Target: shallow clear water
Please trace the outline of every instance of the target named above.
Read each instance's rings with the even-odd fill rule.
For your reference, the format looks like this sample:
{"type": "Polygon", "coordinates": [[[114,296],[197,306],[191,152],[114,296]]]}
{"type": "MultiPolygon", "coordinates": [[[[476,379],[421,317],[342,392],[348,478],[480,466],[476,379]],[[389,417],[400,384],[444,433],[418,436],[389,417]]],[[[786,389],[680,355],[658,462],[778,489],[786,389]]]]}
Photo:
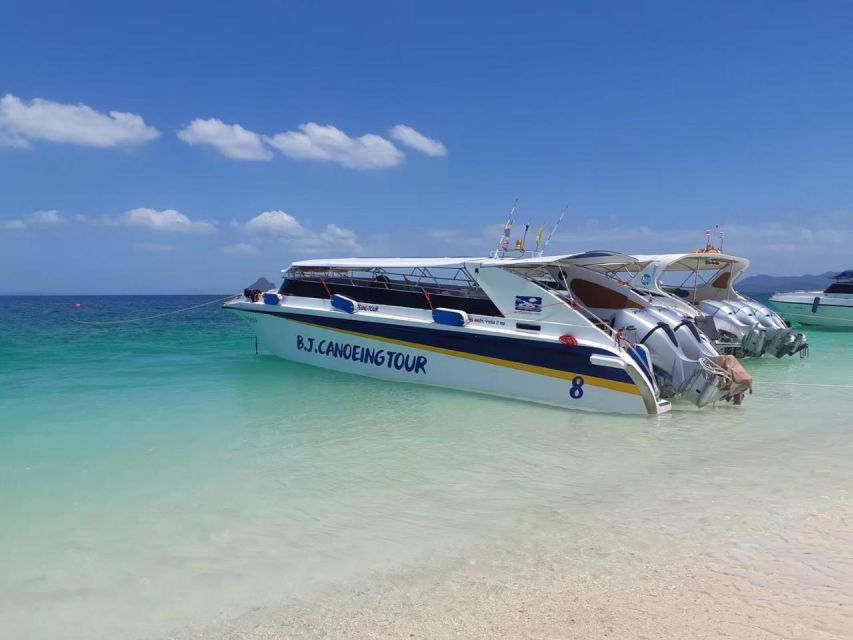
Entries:
{"type": "Polygon", "coordinates": [[[154,314],[205,301],[196,297],[0,298],[0,626],[14,638],[158,637],[186,626],[206,625],[266,605],[387,570],[453,557],[475,543],[517,539],[530,528],[569,538],[582,529],[604,540],[613,522],[658,523],[677,531],[679,520],[721,516],[766,518],[853,489],[850,468],[853,440],[853,334],[810,330],[811,357],[746,361],[757,389],[742,407],[722,406],[699,411],[677,406],[672,414],[649,419],[585,414],[431,388],[381,382],[298,365],[255,353],[249,327],[215,305],[147,322],[102,326],[78,324],[74,320],[106,320],[154,314]]]}

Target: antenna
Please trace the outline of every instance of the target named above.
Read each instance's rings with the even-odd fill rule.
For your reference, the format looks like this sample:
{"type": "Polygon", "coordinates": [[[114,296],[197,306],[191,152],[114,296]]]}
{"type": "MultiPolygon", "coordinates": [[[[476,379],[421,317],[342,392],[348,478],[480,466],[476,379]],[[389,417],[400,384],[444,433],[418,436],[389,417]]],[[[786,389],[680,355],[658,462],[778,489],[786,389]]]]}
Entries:
{"type": "Polygon", "coordinates": [[[723,231],[719,229],[719,225],[715,225],[719,238],[719,249],[720,253],[724,253],[723,252],[724,232],[723,231]]]}
{"type": "Polygon", "coordinates": [[[556,223],[550,232],[542,248],[543,254],[547,247],[558,228],[563,219],[568,208],[567,204],[563,209],[556,223]]]}
{"type": "Polygon", "coordinates": [[[517,208],[518,200],[516,197],[504,228],[499,238],[498,247],[493,254],[495,258],[500,257],[504,252],[508,251],[511,232],[513,221],[513,217],[517,208]]]}

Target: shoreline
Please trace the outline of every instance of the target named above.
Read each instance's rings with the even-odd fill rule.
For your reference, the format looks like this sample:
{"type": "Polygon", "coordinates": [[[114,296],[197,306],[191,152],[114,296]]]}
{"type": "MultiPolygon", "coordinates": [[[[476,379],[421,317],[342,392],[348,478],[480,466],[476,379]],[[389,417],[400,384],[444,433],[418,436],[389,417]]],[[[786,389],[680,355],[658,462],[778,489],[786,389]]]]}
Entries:
{"type": "Polygon", "coordinates": [[[714,522],[688,541],[682,531],[641,531],[619,524],[606,545],[597,545],[593,528],[576,541],[556,543],[554,533],[528,533],[521,546],[482,547],[452,562],[381,575],[324,591],[318,597],[254,610],[224,624],[190,630],[172,637],[189,639],[268,640],[275,638],[583,638],[739,638],[754,640],[781,638],[837,639],[853,635],[853,505],[845,495],[820,508],[758,522],[714,522]]]}

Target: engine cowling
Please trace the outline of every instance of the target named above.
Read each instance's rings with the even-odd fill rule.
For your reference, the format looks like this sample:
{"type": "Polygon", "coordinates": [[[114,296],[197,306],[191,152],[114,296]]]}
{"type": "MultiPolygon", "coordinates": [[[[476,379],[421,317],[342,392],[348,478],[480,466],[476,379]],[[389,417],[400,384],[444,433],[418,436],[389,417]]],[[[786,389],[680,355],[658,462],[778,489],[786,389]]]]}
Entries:
{"type": "Polygon", "coordinates": [[[615,314],[611,325],[631,342],[645,346],[650,352],[656,381],[663,397],[683,397],[700,407],[725,398],[731,394],[729,382],[716,371],[710,358],[717,354],[710,344],[706,345],[676,313],[674,318],[666,311],[651,309],[622,309],[615,314]],[[710,356],[691,357],[685,350],[698,354],[706,353],[710,356]],[[678,326],[679,336],[673,328],[672,321],[678,326]]]}
{"type": "Polygon", "coordinates": [[[744,355],[757,356],[763,353],[766,336],[766,331],[755,318],[752,311],[739,313],[728,301],[706,300],[699,303],[699,307],[701,311],[712,318],[720,331],[728,334],[741,343],[741,348],[744,355]]]}

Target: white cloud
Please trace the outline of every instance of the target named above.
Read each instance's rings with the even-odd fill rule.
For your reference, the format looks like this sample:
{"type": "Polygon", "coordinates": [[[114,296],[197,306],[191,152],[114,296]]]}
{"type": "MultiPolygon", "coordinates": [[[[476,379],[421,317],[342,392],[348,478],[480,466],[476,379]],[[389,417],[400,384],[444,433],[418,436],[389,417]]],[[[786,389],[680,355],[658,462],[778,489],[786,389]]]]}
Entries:
{"type": "Polygon", "coordinates": [[[444,144],[437,140],[425,136],[413,128],[402,124],[398,124],[389,131],[390,136],[402,144],[430,156],[438,157],[447,155],[447,150],[444,144]]]}
{"type": "Polygon", "coordinates": [[[36,98],[27,103],[8,93],[0,101],[0,146],[19,148],[29,148],[32,141],[46,141],[104,148],[125,144],[137,144],[146,142],[159,136],[160,132],[146,124],[141,116],[131,113],[112,111],[107,114],[96,111],[84,104],[72,105],[36,98]]]}
{"type": "Polygon", "coordinates": [[[23,230],[30,226],[49,225],[55,225],[67,223],[67,219],[55,210],[39,210],[21,218],[9,220],[4,223],[3,228],[11,230],[23,230]]]}
{"type": "Polygon", "coordinates": [[[20,149],[27,149],[31,147],[31,145],[25,138],[13,133],[4,131],[2,123],[0,123],[0,147],[8,147],[20,149]]]}
{"type": "Polygon", "coordinates": [[[257,246],[243,242],[223,247],[223,251],[226,253],[236,255],[255,255],[259,253],[257,246]]]}
{"type": "MultiPolygon", "coordinates": [[[[88,225],[115,227],[121,226],[142,227],[159,231],[186,232],[203,233],[217,231],[215,224],[204,221],[194,221],[179,211],[170,209],[161,211],[149,208],[136,208],[117,216],[76,214],[70,218],[63,216],[55,210],[47,210],[37,211],[21,218],[8,220],[2,224],[2,228],[10,230],[21,230],[37,226],[58,226],[69,222],[88,225]]],[[[143,244],[136,246],[147,251],[162,250],[167,245],[143,244]],[[153,249],[156,245],[160,249],[153,249]]]]}
{"type": "Polygon", "coordinates": [[[176,210],[166,210],[160,211],[149,208],[136,208],[125,213],[119,218],[119,222],[124,225],[145,227],[159,231],[194,232],[210,232],[215,231],[216,227],[208,222],[190,220],[187,216],[176,210]]]}
{"type": "Polygon", "coordinates": [[[358,245],[355,232],[338,226],[334,224],[328,224],[325,230],[319,234],[320,239],[330,245],[350,248],[354,250],[358,250],[358,245]]]}
{"type": "Polygon", "coordinates": [[[59,214],[56,210],[41,210],[33,213],[28,216],[27,221],[30,224],[42,224],[49,225],[66,223],[67,219],[59,214]]]}
{"type": "Polygon", "coordinates": [[[75,214],[73,218],[75,222],[94,225],[115,226],[119,226],[118,220],[112,216],[104,215],[93,216],[81,214],[75,214]]]}
{"type": "Polygon", "coordinates": [[[249,232],[266,234],[278,236],[299,236],[304,235],[305,230],[295,217],[281,210],[274,210],[272,211],[266,211],[256,216],[246,223],[246,228],[249,232]]]}
{"type": "Polygon", "coordinates": [[[323,231],[318,233],[306,227],[298,221],[296,217],[283,211],[264,211],[247,222],[245,226],[246,230],[258,237],[267,236],[278,238],[287,244],[290,249],[297,253],[310,254],[327,252],[332,253],[342,250],[357,252],[361,250],[355,232],[338,226],[334,224],[328,224],[323,231]]]}
{"type": "Polygon", "coordinates": [[[228,158],[243,160],[270,160],[273,156],[272,152],[264,146],[261,136],[256,133],[245,129],[238,124],[228,125],[217,119],[213,118],[207,120],[195,119],[186,127],[177,132],[177,138],[192,145],[199,144],[212,146],[228,158]]]}
{"type": "Polygon", "coordinates": [[[299,127],[300,131],[287,131],[264,139],[284,155],[293,158],[337,163],[348,168],[367,169],[387,168],[399,165],[406,156],[392,142],[378,135],[368,134],[355,138],[330,125],[323,126],[312,122],[299,127]]]}

